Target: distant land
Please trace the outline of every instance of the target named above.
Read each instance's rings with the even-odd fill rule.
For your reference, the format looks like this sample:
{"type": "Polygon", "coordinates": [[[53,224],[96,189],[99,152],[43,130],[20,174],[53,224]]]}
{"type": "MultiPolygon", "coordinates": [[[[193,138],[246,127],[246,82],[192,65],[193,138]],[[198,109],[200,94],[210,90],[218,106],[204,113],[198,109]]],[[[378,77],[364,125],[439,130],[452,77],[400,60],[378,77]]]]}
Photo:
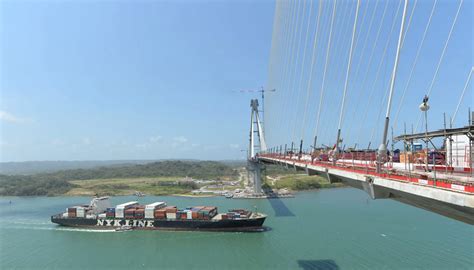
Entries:
{"type": "MultiPolygon", "coordinates": [[[[115,196],[120,195],[131,195],[139,192],[150,195],[167,195],[190,194],[194,190],[203,186],[191,179],[212,180],[225,185],[226,181],[243,181],[242,174],[238,171],[246,165],[246,161],[229,160],[225,161],[165,160],[160,161],[144,160],[122,160],[118,161],[55,161],[33,162],[10,162],[0,164],[9,168],[8,173],[0,173],[0,196],[82,196],[105,195],[115,196]]],[[[294,191],[324,188],[331,188],[344,186],[340,183],[330,183],[323,177],[300,174],[293,170],[279,166],[269,165],[264,172],[263,189],[289,189],[294,191]]]]}
{"type": "Polygon", "coordinates": [[[87,187],[94,193],[101,195],[116,195],[118,191],[129,192],[133,190],[155,195],[176,194],[188,193],[197,187],[180,179],[188,177],[197,179],[226,181],[238,179],[239,174],[236,168],[221,162],[211,161],[172,161],[168,160],[143,164],[104,166],[95,168],[62,170],[53,172],[25,175],[21,174],[11,175],[0,174],[0,195],[7,196],[54,196],[63,195],[76,188],[83,189],[87,187]]]}
{"type": "MultiPolygon", "coordinates": [[[[140,165],[167,160],[171,159],[158,159],[154,160],[94,160],[72,161],[35,161],[13,162],[0,162],[0,174],[9,175],[26,175],[42,173],[50,173],[63,170],[80,169],[89,169],[103,167],[117,167],[133,165],[140,165]]],[[[224,160],[219,162],[226,164],[233,167],[238,167],[245,166],[245,161],[241,160],[224,160]]],[[[189,159],[181,161],[198,161],[189,159]]]]}

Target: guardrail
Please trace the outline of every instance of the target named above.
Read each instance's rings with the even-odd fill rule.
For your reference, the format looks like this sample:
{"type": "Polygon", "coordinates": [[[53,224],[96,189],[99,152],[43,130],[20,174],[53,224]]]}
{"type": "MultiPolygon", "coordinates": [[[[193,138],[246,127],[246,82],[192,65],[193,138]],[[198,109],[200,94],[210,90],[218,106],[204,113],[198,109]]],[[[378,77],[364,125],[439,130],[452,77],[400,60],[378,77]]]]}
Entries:
{"type": "Polygon", "coordinates": [[[381,173],[376,173],[376,160],[359,160],[353,159],[348,161],[346,160],[340,160],[336,158],[335,162],[331,160],[323,161],[319,158],[315,158],[308,154],[296,155],[265,154],[257,156],[260,158],[266,158],[289,162],[301,165],[302,167],[306,167],[306,165],[312,165],[336,169],[380,177],[389,180],[407,182],[431,187],[444,189],[456,192],[474,194],[474,181],[465,181],[436,177],[436,178],[428,176],[419,172],[396,169],[395,170],[393,162],[389,162],[384,165],[381,173]]]}

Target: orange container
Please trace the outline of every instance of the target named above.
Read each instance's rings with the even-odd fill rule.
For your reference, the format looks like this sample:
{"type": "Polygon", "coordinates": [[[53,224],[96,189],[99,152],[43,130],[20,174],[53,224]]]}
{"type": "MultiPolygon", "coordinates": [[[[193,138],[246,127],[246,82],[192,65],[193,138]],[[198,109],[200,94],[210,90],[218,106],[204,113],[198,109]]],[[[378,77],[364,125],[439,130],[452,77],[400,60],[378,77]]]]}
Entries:
{"type": "Polygon", "coordinates": [[[414,155],[410,152],[406,152],[408,153],[400,153],[400,163],[405,163],[405,162],[409,163],[413,163],[414,159],[414,155]]]}
{"type": "Polygon", "coordinates": [[[175,206],[168,206],[162,209],[167,213],[176,213],[177,211],[177,207],[175,206]]]}

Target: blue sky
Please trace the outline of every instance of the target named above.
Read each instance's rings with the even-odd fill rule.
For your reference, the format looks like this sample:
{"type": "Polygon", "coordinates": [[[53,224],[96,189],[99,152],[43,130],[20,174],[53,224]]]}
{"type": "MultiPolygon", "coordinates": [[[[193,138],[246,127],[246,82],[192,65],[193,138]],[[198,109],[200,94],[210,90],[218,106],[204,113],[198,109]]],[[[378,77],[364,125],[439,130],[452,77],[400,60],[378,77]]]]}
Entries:
{"type": "MultiPolygon", "coordinates": [[[[273,47],[271,51],[275,1],[8,1],[0,1],[0,161],[59,160],[158,159],[163,158],[233,159],[243,158],[248,139],[250,101],[255,95],[232,91],[242,89],[258,89],[261,85],[278,89],[267,97],[266,126],[268,145],[273,146],[304,139],[306,148],[315,134],[316,118],[328,35],[332,1],[323,1],[320,34],[316,48],[317,55],[308,99],[307,87],[318,3],[290,1],[280,2],[273,47]],[[289,16],[298,7],[295,2],[300,4],[296,19],[289,16]],[[309,35],[305,34],[309,22],[309,35]]],[[[348,95],[342,131],[345,145],[357,143],[365,148],[370,140],[373,146],[379,145],[391,70],[393,64],[403,5],[396,1],[363,0],[360,8],[352,70],[349,77],[348,95]],[[377,41],[375,35],[380,26],[381,31],[377,41]],[[371,15],[374,23],[370,29],[371,15]]],[[[392,110],[392,122],[398,107],[402,104],[398,124],[394,129],[395,136],[403,132],[403,122],[416,125],[421,99],[428,89],[460,1],[439,0],[404,103],[399,103],[434,2],[430,0],[418,0],[401,52],[392,110]]],[[[432,90],[429,115],[430,128],[442,128],[442,113],[453,114],[473,62],[473,0],[464,0],[462,7],[432,90]]],[[[321,124],[318,134],[320,142],[331,146],[335,141],[356,1],[337,1],[333,41],[330,54],[321,124]]],[[[467,124],[467,108],[473,104],[472,82],[463,100],[454,126],[467,124]]],[[[415,1],[409,1],[408,15],[412,14],[415,1]]]]}
{"type": "Polygon", "coordinates": [[[50,160],[154,159],[163,158],[234,159],[244,157],[248,134],[251,95],[232,91],[242,89],[256,89],[265,84],[272,32],[274,3],[269,1],[2,1],[0,5],[1,29],[1,104],[1,161],[50,160]]]}

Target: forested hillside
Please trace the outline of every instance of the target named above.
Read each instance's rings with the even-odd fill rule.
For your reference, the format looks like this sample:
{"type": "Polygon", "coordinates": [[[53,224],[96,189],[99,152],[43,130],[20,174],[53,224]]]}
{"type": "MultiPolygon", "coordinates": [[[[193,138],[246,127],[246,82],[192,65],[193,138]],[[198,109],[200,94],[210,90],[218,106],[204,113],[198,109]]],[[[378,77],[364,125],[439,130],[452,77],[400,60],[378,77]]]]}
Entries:
{"type": "Polygon", "coordinates": [[[164,161],[140,165],[132,165],[116,167],[103,167],[92,169],[83,169],[65,170],[52,173],[45,173],[30,175],[0,175],[0,195],[26,196],[41,195],[57,195],[65,193],[75,186],[68,181],[76,180],[97,179],[124,178],[155,177],[191,177],[197,179],[216,179],[237,177],[238,172],[230,166],[219,162],[211,161],[164,161]]]}

